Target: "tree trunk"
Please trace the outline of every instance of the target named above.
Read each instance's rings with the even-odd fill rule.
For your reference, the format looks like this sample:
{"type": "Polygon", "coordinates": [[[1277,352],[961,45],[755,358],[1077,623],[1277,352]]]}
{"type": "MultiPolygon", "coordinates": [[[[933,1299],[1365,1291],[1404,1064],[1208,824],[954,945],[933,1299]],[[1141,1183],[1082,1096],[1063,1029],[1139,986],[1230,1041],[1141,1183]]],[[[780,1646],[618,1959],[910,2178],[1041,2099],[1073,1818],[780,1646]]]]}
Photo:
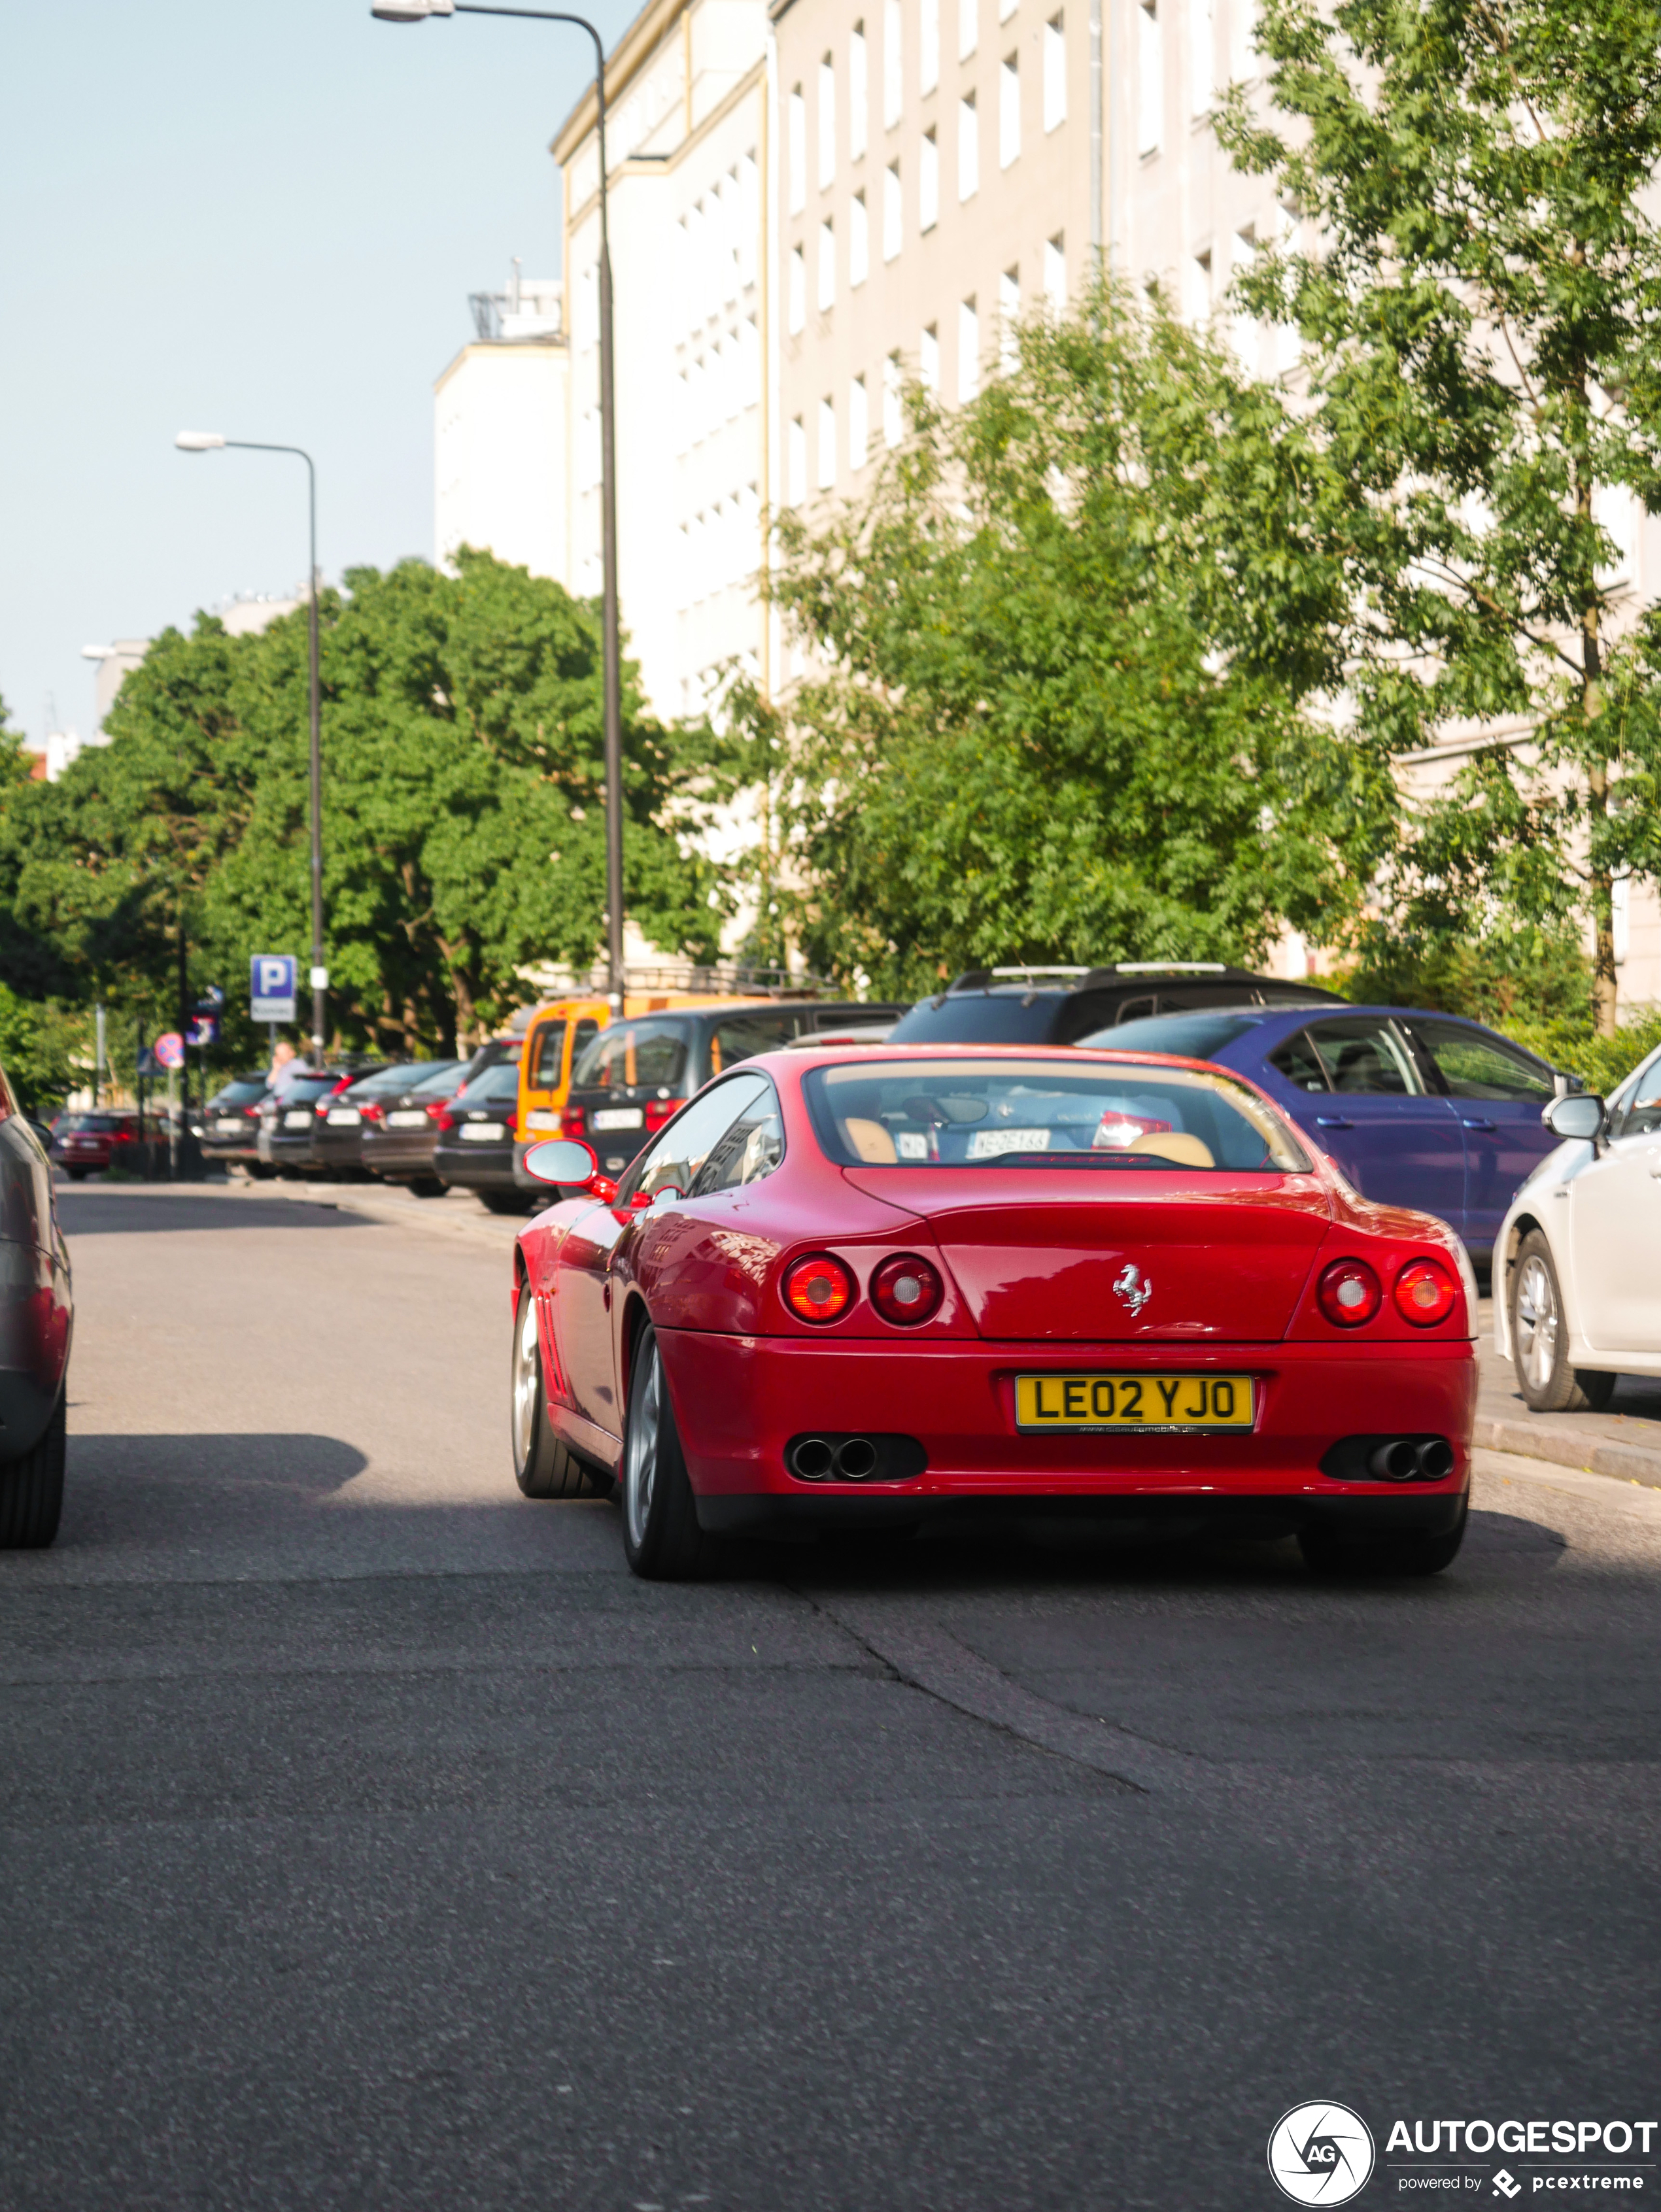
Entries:
{"type": "MultiPolygon", "coordinates": [[[[1616,1034],[1618,1014],[1618,988],[1615,954],[1613,877],[1607,866],[1594,866],[1590,874],[1593,940],[1593,1006],[1596,1034],[1610,1038],[1616,1034]]],[[[1597,763],[1588,771],[1588,812],[1595,832],[1608,813],[1609,784],[1607,763],[1597,763]]]]}

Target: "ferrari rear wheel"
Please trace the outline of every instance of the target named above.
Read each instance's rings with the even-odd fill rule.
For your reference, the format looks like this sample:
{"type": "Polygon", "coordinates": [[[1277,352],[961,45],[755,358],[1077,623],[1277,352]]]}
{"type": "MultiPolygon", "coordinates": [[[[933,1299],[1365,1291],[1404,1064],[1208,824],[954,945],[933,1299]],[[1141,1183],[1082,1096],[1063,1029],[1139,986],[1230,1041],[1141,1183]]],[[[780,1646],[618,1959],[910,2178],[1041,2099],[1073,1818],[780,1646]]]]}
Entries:
{"type": "Polygon", "coordinates": [[[1463,1540],[1469,1516],[1469,1501],[1462,1504],[1458,1521],[1451,1530],[1435,1535],[1417,1532],[1371,1539],[1348,1537],[1323,1528],[1305,1529],[1298,1540],[1306,1563],[1317,1573],[1353,1576],[1426,1577],[1440,1572],[1452,1563],[1463,1540]]]}
{"type": "Polygon", "coordinates": [[[62,1508],[66,1451],[66,1392],[61,1393],[45,1432],[30,1451],[0,1465],[0,1548],[43,1548],[52,1544],[58,1531],[62,1508]]]}
{"type": "Polygon", "coordinates": [[[634,1573],[648,1579],[684,1579],[697,1572],[707,1548],[697,1522],[693,1495],[669,1397],[655,1332],[648,1323],[641,1332],[632,1360],[624,1437],[623,1504],[624,1553],[634,1573]]]}
{"type": "Polygon", "coordinates": [[[537,1499],[578,1497],[593,1493],[593,1488],[586,1469],[554,1432],[548,1413],[535,1300],[527,1284],[521,1286],[515,1313],[511,1382],[511,1432],[515,1478],[522,1494],[537,1499]]]}
{"type": "Polygon", "coordinates": [[[1612,1374],[1570,1368],[1567,1358],[1568,1329],[1555,1263],[1545,1237],[1537,1229],[1526,1234],[1519,1248],[1512,1280],[1512,1332],[1514,1369],[1524,1401],[1535,1411],[1601,1410],[1609,1403],[1616,1377],[1612,1374]]]}

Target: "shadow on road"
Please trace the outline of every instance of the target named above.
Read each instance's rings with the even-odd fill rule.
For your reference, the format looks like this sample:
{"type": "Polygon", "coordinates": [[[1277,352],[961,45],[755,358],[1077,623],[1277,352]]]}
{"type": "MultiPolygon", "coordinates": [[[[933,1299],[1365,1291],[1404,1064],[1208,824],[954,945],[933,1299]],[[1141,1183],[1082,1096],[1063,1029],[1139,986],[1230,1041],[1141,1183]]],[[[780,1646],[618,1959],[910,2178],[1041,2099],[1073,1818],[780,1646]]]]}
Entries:
{"type": "Polygon", "coordinates": [[[376,1225],[365,1217],[317,1202],[301,1206],[290,1200],[259,1200],[204,1190],[188,1192],[154,1188],[127,1188],[119,1186],[58,1192],[58,1207],[67,1237],[116,1233],[149,1233],[246,1229],[313,1230],[319,1227],[369,1229],[376,1225]]]}

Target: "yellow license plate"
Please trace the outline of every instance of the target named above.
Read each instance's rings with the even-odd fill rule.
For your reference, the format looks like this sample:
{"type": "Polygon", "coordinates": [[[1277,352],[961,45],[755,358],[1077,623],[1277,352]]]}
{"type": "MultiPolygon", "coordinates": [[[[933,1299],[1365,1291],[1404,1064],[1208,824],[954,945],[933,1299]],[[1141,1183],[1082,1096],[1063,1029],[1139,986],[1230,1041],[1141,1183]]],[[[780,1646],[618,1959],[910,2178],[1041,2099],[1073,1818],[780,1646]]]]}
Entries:
{"type": "Polygon", "coordinates": [[[1210,1374],[1019,1374],[1016,1378],[1016,1427],[1024,1431],[1058,1431],[1250,1429],[1253,1420],[1253,1388],[1250,1376],[1210,1374]]]}

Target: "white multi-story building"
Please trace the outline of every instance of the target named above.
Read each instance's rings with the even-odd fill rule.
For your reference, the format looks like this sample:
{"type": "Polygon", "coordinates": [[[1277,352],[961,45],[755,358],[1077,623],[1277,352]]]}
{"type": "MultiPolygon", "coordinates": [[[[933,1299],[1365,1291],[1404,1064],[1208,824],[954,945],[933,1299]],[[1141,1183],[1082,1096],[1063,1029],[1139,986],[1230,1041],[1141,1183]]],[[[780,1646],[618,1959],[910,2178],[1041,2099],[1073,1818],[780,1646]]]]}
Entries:
{"type": "Polygon", "coordinates": [[[569,585],[568,475],[569,351],[564,333],[562,283],[523,279],[515,261],[511,283],[502,293],[474,295],[471,301],[478,337],[453,359],[435,384],[435,533],[436,561],[445,567],[464,544],[569,585]]]}

